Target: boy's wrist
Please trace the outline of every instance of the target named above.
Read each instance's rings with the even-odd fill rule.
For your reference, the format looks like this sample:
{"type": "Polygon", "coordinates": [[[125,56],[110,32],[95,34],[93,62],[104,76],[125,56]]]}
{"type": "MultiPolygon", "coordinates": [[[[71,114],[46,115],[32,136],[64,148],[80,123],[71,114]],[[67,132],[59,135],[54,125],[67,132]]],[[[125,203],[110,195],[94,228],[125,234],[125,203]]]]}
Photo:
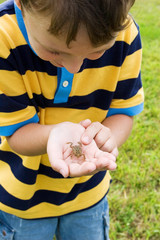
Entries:
{"type": "Polygon", "coordinates": [[[28,124],[20,128],[10,136],[8,137],[7,138],[8,143],[12,150],[21,155],[29,156],[33,156],[40,155],[47,153],[46,148],[47,150],[47,143],[49,135],[54,126],[55,125],[42,125],[38,123],[30,123],[32,124],[28,124]]]}

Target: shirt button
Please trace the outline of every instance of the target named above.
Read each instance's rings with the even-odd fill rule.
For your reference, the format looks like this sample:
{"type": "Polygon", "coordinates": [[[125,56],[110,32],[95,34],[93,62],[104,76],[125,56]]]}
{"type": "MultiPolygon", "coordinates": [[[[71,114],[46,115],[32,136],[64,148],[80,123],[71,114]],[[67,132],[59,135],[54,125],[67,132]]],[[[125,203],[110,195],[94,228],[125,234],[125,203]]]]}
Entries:
{"type": "Polygon", "coordinates": [[[64,81],[63,83],[63,87],[67,87],[69,84],[69,82],[68,81],[64,81]]]}

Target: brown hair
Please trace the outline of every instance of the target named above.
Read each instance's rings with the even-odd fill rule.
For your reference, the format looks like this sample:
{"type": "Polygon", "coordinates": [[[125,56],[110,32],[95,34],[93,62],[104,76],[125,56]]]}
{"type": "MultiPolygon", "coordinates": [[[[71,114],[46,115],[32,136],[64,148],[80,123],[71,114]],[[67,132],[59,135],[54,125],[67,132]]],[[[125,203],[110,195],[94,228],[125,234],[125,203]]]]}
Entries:
{"type": "Polygon", "coordinates": [[[21,0],[22,10],[24,8],[29,11],[35,11],[39,13],[46,14],[51,16],[51,23],[48,31],[52,34],[57,36],[65,32],[67,34],[66,40],[67,46],[73,40],[75,40],[78,30],[81,24],[85,25],[91,42],[93,46],[103,45],[114,38],[114,34],[122,30],[127,26],[129,22],[129,18],[127,19],[128,12],[132,5],[134,4],[135,0],[21,0]]]}

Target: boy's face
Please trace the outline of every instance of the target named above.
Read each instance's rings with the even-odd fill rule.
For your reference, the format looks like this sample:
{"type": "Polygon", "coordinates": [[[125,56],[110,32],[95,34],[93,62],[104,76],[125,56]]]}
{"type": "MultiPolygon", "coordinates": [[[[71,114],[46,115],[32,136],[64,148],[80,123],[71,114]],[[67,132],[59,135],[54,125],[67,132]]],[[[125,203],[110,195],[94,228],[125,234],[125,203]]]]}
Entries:
{"type": "Polygon", "coordinates": [[[111,48],[115,44],[115,39],[99,47],[95,48],[91,45],[86,29],[82,26],[79,31],[77,35],[76,40],[70,43],[68,48],[66,44],[65,37],[61,36],[62,37],[57,37],[51,34],[47,30],[51,21],[50,17],[43,17],[37,14],[36,15],[24,9],[24,20],[28,35],[29,40],[32,47],[39,57],[44,60],[48,61],[55,66],[60,67],[64,67],[71,73],[76,73],[79,71],[82,64],[85,58],[92,60],[95,60],[101,57],[107,49],[111,48]]]}

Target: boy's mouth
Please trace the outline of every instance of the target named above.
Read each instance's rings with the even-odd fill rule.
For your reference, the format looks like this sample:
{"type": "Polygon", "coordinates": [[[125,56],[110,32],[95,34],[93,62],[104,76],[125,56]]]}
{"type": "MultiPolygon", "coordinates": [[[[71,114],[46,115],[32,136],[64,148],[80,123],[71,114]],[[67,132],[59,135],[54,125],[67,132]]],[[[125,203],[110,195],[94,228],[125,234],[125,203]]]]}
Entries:
{"type": "Polygon", "coordinates": [[[64,66],[60,64],[56,64],[60,67],[64,67],[64,66]]]}
{"type": "Polygon", "coordinates": [[[51,62],[51,64],[57,67],[62,67],[60,68],[64,67],[64,66],[56,62],[51,62]]]}

